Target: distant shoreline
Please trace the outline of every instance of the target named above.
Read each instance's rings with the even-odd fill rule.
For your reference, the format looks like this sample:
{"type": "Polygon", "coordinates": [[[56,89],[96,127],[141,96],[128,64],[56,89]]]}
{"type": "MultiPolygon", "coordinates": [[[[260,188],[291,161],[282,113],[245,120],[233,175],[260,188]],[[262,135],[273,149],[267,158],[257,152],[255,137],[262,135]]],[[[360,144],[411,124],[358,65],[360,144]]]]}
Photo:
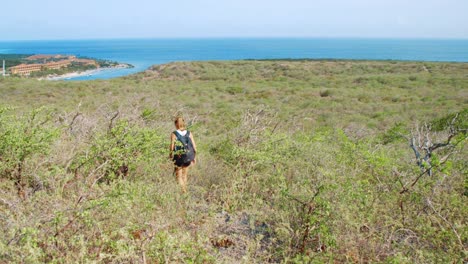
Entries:
{"type": "Polygon", "coordinates": [[[85,76],[89,76],[101,73],[101,72],[111,70],[118,69],[122,69],[131,68],[126,64],[118,64],[117,66],[111,67],[106,67],[88,70],[84,71],[76,72],[72,72],[60,75],[50,75],[43,77],[37,79],[39,80],[54,81],[65,80],[85,76]]]}
{"type": "Polygon", "coordinates": [[[62,80],[84,76],[96,74],[102,71],[104,69],[92,69],[94,70],[90,70],[79,72],[74,72],[68,73],[61,75],[51,75],[44,77],[38,78],[38,80],[45,80],[49,81],[62,80]]]}
{"type": "Polygon", "coordinates": [[[179,61],[203,61],[256,60],[281,60],[288,59],[301,60],[305,58],[309,60],[327,60],[402,61],[447,62],[468,63],[468,40],[412,39],[375,39],[293,38],[283,38],[279,39],[265,38],[255,39],[247,38],[223,38],[221,39],[142,39],[92,40],[65,40],[52,43],[48,41],[0,42],[0,50],[21,54],[30,53],[37,53],[50,50],[54,50],[67,54],[72,54],[92,58],[110,58],[117,62],[127,62],[136,66],[130,70],[120,70],[114,74],[107,70],[89,77],[81,77],[76,79],[111,79],[143,71],[152,66],[179,61]]]}

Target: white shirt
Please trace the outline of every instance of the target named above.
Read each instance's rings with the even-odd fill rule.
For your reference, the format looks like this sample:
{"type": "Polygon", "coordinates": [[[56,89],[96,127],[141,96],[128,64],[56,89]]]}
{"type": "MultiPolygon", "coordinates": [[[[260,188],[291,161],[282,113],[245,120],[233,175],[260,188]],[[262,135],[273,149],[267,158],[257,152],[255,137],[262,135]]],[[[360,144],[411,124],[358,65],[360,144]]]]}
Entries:
{"type": "Polygon", "coordinates": [[[176,130],[178,134],[179,133],[181,136],[185,136],[187,132],[187,130],[182,131],[180,130],[176,130]]]}

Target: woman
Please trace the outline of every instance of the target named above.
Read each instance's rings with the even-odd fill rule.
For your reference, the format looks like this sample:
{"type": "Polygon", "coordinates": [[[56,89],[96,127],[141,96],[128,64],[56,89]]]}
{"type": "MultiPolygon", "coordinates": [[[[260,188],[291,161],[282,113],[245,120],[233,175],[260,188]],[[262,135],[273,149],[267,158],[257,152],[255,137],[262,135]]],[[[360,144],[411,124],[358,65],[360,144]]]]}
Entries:
{"type": "Polygon", "coordinates": [[[193,135],[190,131],[186,130],[185,120],[180,116],[175,119],[175,126],[177,130],[172,133],[171,132],[170,154],[170,159],[174,161],[174,172],[176,176],[177,181],[181,185],[183,193],[187,192],[186,191],[188,168],[192,163],[195,164],[196,162],[195,154],[197,150],[193,135]],[[183,150],[178,150],[181,148],[177,146],[184,146],[183,150]],[[179,153],[183,151],[183,154],[179,153]],[[184,153],[184,158],[182,157],[184,153]]]}

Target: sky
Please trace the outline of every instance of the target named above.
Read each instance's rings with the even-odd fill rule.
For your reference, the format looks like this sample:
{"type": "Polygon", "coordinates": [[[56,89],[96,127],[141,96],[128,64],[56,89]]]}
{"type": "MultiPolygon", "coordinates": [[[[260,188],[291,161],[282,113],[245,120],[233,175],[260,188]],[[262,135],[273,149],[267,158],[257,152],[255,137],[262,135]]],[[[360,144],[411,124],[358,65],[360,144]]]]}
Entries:
{"type": "Polygon", "coordinates": [[[96,39],[115,38],[212,38],[235,37],[278,37],[383,38],[468,38],[468,0],[230,0],[109,0],[0,0],[0,40],[96,39]]]}

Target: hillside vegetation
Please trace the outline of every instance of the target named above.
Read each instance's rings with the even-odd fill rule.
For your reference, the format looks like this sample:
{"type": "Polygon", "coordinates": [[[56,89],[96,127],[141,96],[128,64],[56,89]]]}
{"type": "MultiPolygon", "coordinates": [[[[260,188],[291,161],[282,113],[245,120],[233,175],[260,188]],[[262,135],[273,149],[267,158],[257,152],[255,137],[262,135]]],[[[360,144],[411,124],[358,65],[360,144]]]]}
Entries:
{"type": "Polygon", "coordinates": [[[334,263],[462,263],[467,261],[467,213],[468,190],[466,141],[468,125],[468,63],[450,63],[376,61],[284,61],[181,62],[155,66],[144,72],[118,79],[69,82],[52,82],[0,77],[0,262],[27,263],[47,262],[64,263],[334,263]],[[198,162],[189,173],[189,192],[183,195],[174,178],[168,151],[169,137],[174,128],[173,117],[183,115],[188,122],[198,144],[198,162]]]}

